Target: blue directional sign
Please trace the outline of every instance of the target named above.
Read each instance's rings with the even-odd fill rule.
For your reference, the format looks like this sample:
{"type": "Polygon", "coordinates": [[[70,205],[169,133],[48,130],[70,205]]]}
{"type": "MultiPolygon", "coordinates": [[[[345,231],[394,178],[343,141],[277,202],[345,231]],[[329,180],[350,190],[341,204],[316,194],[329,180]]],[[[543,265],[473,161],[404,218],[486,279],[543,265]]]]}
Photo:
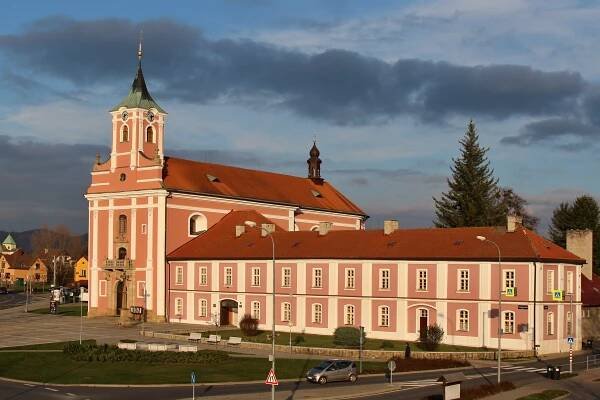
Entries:
{"type": "Polygon", "coordinates": [[[194,384],[196,383],[196,376],[195,372],[191,372],[191,383],[194,384]]]}

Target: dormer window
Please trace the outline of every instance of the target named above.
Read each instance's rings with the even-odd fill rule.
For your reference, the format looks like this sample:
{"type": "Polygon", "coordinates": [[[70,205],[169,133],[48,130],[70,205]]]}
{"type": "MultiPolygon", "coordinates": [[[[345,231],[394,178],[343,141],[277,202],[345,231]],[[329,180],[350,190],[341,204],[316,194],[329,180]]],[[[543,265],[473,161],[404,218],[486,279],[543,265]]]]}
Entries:
{"type": "Polygon", "coordinates": [[[219,179],[215,176],[208,174],[206,174],[207,179],[211,182],[219,182],[219,179]]]}
{"type": "Polygon", "coordinates": [[[313,196],[318,198],[322,197],[321,193],[316,190],[311,190],[313,196]]]}
{"type": "Polygon", "coordinates": [[[197,235],[202,232],[207,230],[207,221],[206,217],[202,214],[193,214],[189,220],[189,236],[193,236],[197,235]]]}
{"type": "Polygon", "coordinates": [[[146,131],[146,142],[151,143],[155,142],[154,141],[154,135],[153,128],[150,126],[149,126],[146,131]]]}

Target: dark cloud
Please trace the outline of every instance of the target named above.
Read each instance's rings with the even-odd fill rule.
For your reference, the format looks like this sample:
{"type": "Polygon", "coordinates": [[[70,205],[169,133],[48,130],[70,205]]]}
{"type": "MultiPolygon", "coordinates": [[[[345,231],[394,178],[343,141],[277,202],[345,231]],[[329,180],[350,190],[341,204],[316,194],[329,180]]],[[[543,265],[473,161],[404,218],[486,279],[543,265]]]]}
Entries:
{"type": "Polygon", "coordinates": [[[430,175],[418,170],[408,169],[404,168],[396,169],[360,168],[362,169],[336,169],[329,171],[333,175],[340,175],[346,177],[350,177],[352,183],[358,185],[366,185],[374,179],[382,180],[392,182],[396,182],[400,181],[405,182],[425,184],[442,184],[446,182],[446,177],[439,175],[430,175]]]}
{"type": "Polygon", "coordinates": [[[518,135],[505,137],[500,141],[505,144],[526,145],[543,142],[554,141],[570,137],[575,138],[581,143],[561,143],[567,150],[570,147],[585,143],[589,139],[597,135],[600,131],[598,127],[588,124],[576,119],[560,118],[550,118],[526,124],[518,135]]]}
{"type": "Polygon", "coordinates": [[[140,30],[144,30],[146,74],[156,97],[194,103],[204,103],[217,100],[244,102],[258,107],[279,106],[308,117],[330,121],[339,124],[360,124],[389,119],[406,113],[425,120],[439,120],[449,115],[486,116],[499,119],[519,115],[542,116],[559,115],[568,117],[572,114],[587,83],[576,72],[545,72],[523,66],[505,65],[479,66],[458,66],[447,63],[405,59],[390,63],[353,52],[333,49],[316,54],[308,54],[249,40],[212,40],[204,36],[197,28],[167,19],[152,20],[136,23],[122,19],[107,19],[91,21],[78,21],[62,17],[54,17],[36,21],[19,34],[0,36],[0,50],[32,74],[59,78],[81,88],[131,79],[137,38],[140,30]]]}

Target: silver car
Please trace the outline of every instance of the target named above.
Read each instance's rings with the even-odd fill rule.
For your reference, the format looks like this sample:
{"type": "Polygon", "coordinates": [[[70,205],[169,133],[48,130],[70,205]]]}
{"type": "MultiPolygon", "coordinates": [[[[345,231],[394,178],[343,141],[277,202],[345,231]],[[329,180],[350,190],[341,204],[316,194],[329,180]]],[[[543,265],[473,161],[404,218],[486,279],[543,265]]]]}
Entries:
{"type": "Polygon", "coordinates": [[[349,360],[327,360],[322,362],[317,366],[308,371],[306,378],[308,382],[314,383],[325,384],[328,382],[337,381],[348,381],[352,383],[356,382],[357,378],[357,369],[355,363],[349,360]]]}

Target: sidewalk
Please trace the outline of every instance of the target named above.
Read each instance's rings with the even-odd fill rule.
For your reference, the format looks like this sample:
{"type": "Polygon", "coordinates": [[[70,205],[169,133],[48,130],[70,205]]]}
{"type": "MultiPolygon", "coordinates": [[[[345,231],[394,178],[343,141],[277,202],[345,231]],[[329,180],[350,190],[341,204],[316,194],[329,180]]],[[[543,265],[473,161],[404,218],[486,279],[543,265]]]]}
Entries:
{"type": "Polygon", "coordinates": [[[578,376],[572,378],[561,380],[547,380],[520,387],[512,391],[499,394],[485,398],[485,400],[514,400],[524,396],[542,392],[546,390],[564,390],[570,393],[564,398],[580,400],[596,399],[600,398],[600,381],[596,382],[593,381],[600,378],[600,368],[580,372],[578,376]]]}

